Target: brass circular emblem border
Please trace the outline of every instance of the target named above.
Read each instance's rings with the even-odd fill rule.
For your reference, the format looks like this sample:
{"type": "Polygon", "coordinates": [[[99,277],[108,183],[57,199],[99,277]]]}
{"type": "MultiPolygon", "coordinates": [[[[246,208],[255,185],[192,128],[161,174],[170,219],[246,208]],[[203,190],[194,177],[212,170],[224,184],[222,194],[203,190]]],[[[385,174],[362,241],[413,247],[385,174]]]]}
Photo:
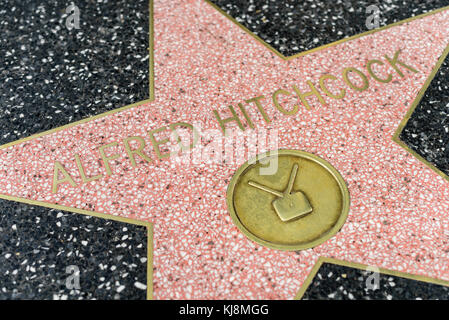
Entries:
{"type": "Polygon", "coordinates": [[[277,149],[279,150],[266,152],[260,154],[241,165],[234,174],[228,186],[226,199],[228,210],[233,222],[243,234],[251,240],[263,246],[273,249],[288,251],[294,251],[303,250],[315,247],[323,243],[335,235],[342,227],[346,221],[349,212],[350,204],[350,195],[346,183],[340,173],[327,161],[311,153],[304,151],[289,149],[277,149]],[[331,174],[337,183],[341,193],[342,205],[341,212],[338,219],[332,228],[323,232],[323,235],[312,241],[301,244],[280,244],[267,241],[251,233],[241,222],[235,210],[234,203],[234,190],[240,177],[248,168],[264,158],[276,156],[277,155],[295,156],[310,160],[319,164],[331,174]]]}

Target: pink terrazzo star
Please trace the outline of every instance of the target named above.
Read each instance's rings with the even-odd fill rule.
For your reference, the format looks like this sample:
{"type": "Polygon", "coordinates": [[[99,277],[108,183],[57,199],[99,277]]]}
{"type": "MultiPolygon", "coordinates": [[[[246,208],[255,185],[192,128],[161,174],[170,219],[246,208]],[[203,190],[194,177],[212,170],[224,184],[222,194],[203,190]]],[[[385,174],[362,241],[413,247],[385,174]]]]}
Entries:
{"type": "MultiPolygon", "coordinates": [[[[0,194],[114,215],[152,222],[154,226],[154,298],[292,299],[319,257],[324,256],[437,278],[449,280],[449,183],[392,141],[393,134],[449,41],[449,11],[444,11],[288,61],[282,60],[202,0],[154,0],[154,75],[155,98],[152,102],[32,139],[0,150],[0,194]],[[147,132],[177,122],[200,123],[203,128],[221,130],[212,110],[219,110],[220,114],[230,116],[228,105],[236,105],[261,94],[267,98],[261,101],[271,121],[268,125],[255,107],[245,104],[254,122],[254,131],[272,129],[279,133],[279,148],[297,149],[313,153],[330,162],[343,175],[352,196],[349,217],[340,232],[320,246],[299,252],[286,252],[268,249],[248,240],[231,221],[226,205],[226,187],[235,170],[243,163],[175,163],[169,159],[157,160],[147,132]],[[320,76],[329,73],[337,77],[333,90],[344,87],[347,95],[339,101],[322,94],[327,104],[323,106],[316,97],[309,97],[310,111],[301,104],[298,113],[292,116],[282,115],[270,102],[271,94],[280,87],[291,91],[292,85],[308,92],[307,79],[317,85],[320,76]],[[137,167],[132,167],[121,141],[129,136],[142,136],[146,142],[145,152],[154,160],[148,163],[137,157],[137,167]],[[344,85],[341,74],[345,67],[355,67],[367,75],[370,87],[362,93],[344,85]],[[59,185],[56,193],[52,192],[54,161],[59,161],[73,177],[78,187],[65,183],[59,185]],[[390,83],[376,82],[366,71],[366,62],[376,58],[386,63],[376,69],[379,75],[393,74],[390,83]],[[417,74],[400,66],[404,78],[389,66],[384,56],[392,57],[399,49],[401,61],[419,70],[417,74]],[[120,154],[116,160],[110,161],[111,175],[107,175],[105,165],[101,162],[98,147],[112,142],[119,143],[105,150],[108,155],[120,154]],[[102,173],[103,178],[82,184],[74,154],[79,154],[88,177],[102,173]]],[[[202,141],[195,149],[205,148],[206,142],[202,141]]],[[[228,128],[237,128],[234,122],[228,128]]]]}

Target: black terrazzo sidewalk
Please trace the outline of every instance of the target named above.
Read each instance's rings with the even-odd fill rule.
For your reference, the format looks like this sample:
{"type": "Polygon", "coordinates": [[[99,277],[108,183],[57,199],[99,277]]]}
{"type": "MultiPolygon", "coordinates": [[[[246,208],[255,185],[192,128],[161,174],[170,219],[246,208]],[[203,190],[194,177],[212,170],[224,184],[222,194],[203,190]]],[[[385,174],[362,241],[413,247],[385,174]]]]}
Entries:
{"type": "Polygon", "coordinates": [[[412,149],[447,175],[449,175],[449,57],[446,57],[443,63],[428,87],[423,97],[400,134],[399,138],[404,142],[412,149]]]}
{"type": "Polygon", "coordinates": [[[369,288],[366,283],[374,284],[369,277],[373,275],[373,272],[329,263],[324,263],[319,269],[312,282],[307,289],[302,299],[311,300],[415,300],[449,300],[449,287],[405,278],[378,273],[379,284],[378,288],[373,287],[369,288]]]}
{"type": "Polygon", "coordinates": [[[449,5],[449,0],[432,0],[428,1],[416,0],[335,0],[331,1],[327,0],[210,0],[215,4],[267,43],[285,56],[289,56],[325,45],[348,37],[372,30],[372,20],[368,19],[372,12],[367,13],[367,8],[372,5],[379,7],[379,28],[393,23],[449,5]]]}
{"type": "Polygon", "coordinates": [[[66,9],[72,2],[65,0],[0,0],[0,102],[0,145],[85,118],[141,101],[149,98],[149,0],[73,1],[79,9],[79,29],[73,28],[69,30],[66,25],[67,20],[74,22],[74,11],[70,10],[66,14],[66,9]]]}
{"type": "Polygon", "coordinates": [[[0,200],[0,300],[8,299],[31,299],[35,300],[48,299],[99,299],[103,300],[116,299],[146,299],[147,271],[147,231],[146,227],[51,209],[4,200],[0,200]],[[66,286],[67,278],[76,272],[71,265],[79,269],[79,290],[74,287],[75,281],[69,279],[69,290],[66,286]]]}

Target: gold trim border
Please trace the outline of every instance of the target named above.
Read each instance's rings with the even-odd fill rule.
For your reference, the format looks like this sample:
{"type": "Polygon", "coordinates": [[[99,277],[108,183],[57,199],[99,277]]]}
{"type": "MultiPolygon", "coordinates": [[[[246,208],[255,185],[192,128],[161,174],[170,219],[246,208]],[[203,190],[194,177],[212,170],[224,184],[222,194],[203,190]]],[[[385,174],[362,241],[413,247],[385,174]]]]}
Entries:
{"type": "MultiPolygon", "coordinates": [[[[147,300],[153,300],[153,223],[110,215],[103,213],[34,200],[19,197],[0,194],[1,199],[76,213],[135,225],[146,226],[148,231],[147,244],[147,300]]],[[[90,117],[85,118],[62,126],[28,136],[24,138],[1,145],[0,150],[50,134],[119,112],[154,101],[154,31],[153,0],[149,0],[149,98],[126,106],[121,107],[90,117]]],[[[334,46],[338,44],[415,20],[430,15],[447,10],[449,6],[444,7],[379,28],[371,30],[346,38],[312,49],[304,51],[288,57],[282,54],[234,19],[216,5],[209,0],[203,0],[238,26],[279,57],[286,61],[334,46]]],[[[350,267],[361,268],[367,267],[365,265],[347,262],[334,259],[321,257],[312,269],[303,285],[297,294],[296,299],[301,299],[319,269],[323,263],[332,263],[350,267]]],[[[417,103],[407,111],[407,115],[402,121],[400,126],[392,139],[444,178],[449,181],[449,177],[428,162],[409,148],[401,141],[397,138],[416,107],[417,103]]],[[[400,276],[406,278],[444,285],[449,285],[449,282],[420,276],[409,275],[404,273],[382,269],[382,273],[400,276]]],[[[432,72],[431,77],[426,81],[425,90],[435,75],[449,51],[449,45],[444,54],[444,58],[439,61],[436,68],[432,72]]],[[[420,100],[424,93],[420,93],[416,100],[420,100]]]]}
{"type": "MultiPolygon", "coordinates": [[[[295,297],[295,300],[301,300],[308,288],[312,282],[321,266],[326,263],[341,266],[353,268],[361,270],[366,270],[371,265],[368,265],[331,258],[325,257],[320,257],[312,269],[295,297]]],[[[381,268],[375,267],[379,269],[379,273],[387,275],[399,277],[407,279],[429,283],[438,285],[447,286],[449,287],[449,281],[438,279],[433,278],[425,276],[413,274],[392,270],[381,268]]]]}
{"type": "Polygon", "coordinates": [[[414,20],[418,19],[444,11],[449,9],[449,6],[442,7],[416,16],[412,17],[378,28],[367,31],[345,38],[308,50],[300,52],[290,56],[285,56],[254,33],[227,13],[217,5],[209,0],[203,0],[215,9],[232,22],[234,23],[251,36],[257,41],[267,48],[272,52],[283,60],[288,61],[296,58],[302,56],[315,52],[352,40],[374,33],[391,28],[392,27],[407,23],[414,20]]]}
{"type": "Polygon", "coordinates": [[[417,96],[408,110],[405,116],[401,121],[392,138],[392,140],[411,154],[420,161],[424,163],[426,166],[434,171],[443,178],[449,182],[449,177],[444,172],[439,169],[433,164],[413,150],[400,139],[400,135],[413,113],[421,101],[425,94],[432,81],[441,67],[441,66],[449,53],[449,44],[443,52],[440,57],[434,68],[424,84],[421,88],[417,96]]]}

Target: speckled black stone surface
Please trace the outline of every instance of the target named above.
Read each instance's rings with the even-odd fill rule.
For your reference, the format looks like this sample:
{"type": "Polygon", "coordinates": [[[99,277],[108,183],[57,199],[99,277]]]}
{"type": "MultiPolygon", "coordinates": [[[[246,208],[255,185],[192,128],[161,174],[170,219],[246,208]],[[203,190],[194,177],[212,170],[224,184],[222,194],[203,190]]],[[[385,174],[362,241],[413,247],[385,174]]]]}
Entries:
{"type": "Polygon", "coordinates": [[[328,44],[344,38],[368,31],[366,20],[372,13],[366,13],[366,9],[371,5],[376,5],[380,11],[379,27],[396,22],[449,5],[449,0],[368,0],[260,0],[210,0],[223,10],[282,54],[288,56],[328,44]]]}
{"type": "Polygon", "coordinates": [[[0,299],[142,299],[146,299],[147,269],[147,228],[110,220],[3,200],[0,201],[0,299]],[[66,284],[67,278],[75,272],[65,269],[71,265],[78,267],[80,275],[80,289],[67,289],[66,284]]]}
{"type": "Polygon", "coordinates": [[[379,288],[375,290],[368,289],[366,283],[369,276],[373,274],[372,272],[338,265],[329,263],[324,263],[320,268],[304,294],[303,299],[315,300],[317,299],[340,300],[437,300],[449,300],[449,287],[439,285],[425,282],[387,275],[379,273],[379,288]]]}
{"type": "Polygon", "coordinates": [[[413,150],[430,162],[447,175],[449,175],[449,58],[447,57],[430,84],[421,100],[403,129],[400,135],[400,139],[408,145],[413,150]]]}
{"type": "Polygon", "coordinates": [[[79,29],[68,30],[66,22],[73,12],[66,13],[66,9],[72,2],[64,0],[0,0],[0,145],[40,132],[149,98],[149,0],[130,0],[74,1],[80,12],[79,29]]]}

